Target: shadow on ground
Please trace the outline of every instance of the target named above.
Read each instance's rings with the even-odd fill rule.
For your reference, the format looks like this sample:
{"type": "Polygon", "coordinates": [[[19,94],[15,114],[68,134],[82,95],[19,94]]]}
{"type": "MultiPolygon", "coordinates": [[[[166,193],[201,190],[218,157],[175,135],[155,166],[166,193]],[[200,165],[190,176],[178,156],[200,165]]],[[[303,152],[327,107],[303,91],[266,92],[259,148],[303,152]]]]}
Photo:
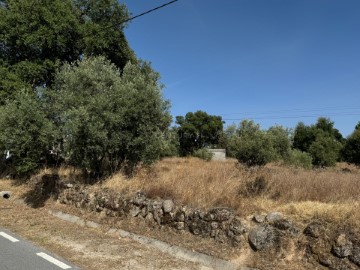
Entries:
{"type": "Polygon", "coordinates": [[[58,187],[60,178],[58,174],[46,174],[35,178],[32,189],[25,193],[23,197],[26,204],[34,208],[39,208],[44,206],[46,201],[51,197],[56,198],[58,195],[59,191],[58,187]]]}

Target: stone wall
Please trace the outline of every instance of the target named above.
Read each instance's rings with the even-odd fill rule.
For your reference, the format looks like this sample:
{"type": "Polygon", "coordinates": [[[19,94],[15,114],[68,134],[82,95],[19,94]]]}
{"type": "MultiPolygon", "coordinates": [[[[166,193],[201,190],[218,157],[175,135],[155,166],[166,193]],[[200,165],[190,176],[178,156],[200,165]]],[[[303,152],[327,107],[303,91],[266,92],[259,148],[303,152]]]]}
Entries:
{"type": "Polygon", "coordinates": [[[90,211],[100,212],[110,217],[131,218],[140,218],[159,225],[172,227],[176,231],[187,231],[198,236],[212,238],[219,242],[226,243],[238,248],[248,245],[256,252],[264,253],[263,260],[285,256],[290,242],[294,244],[299,251],[303,250],[303,255],[307,262],[311,262],[315,265],[321,265],[330,269],[347,269],[351,270],[360,269],[360,237],[347,227],[341,228],[337,225],[321,220],[311,220],[305,223],[294,223],[280,213],[276,212],[262,215],[254,215],[250,221],[241,219],[230,208],[215,208],[207,210],[193,209],[183,205],[179,205],[170,200],[156,200],[147,198],[144,193],[139,192],[129,198],[108,189],[103,189],[92,193],[87,186],[59,185],[63,187],[58,194],[58,203],[72,205],[90,211]]]}

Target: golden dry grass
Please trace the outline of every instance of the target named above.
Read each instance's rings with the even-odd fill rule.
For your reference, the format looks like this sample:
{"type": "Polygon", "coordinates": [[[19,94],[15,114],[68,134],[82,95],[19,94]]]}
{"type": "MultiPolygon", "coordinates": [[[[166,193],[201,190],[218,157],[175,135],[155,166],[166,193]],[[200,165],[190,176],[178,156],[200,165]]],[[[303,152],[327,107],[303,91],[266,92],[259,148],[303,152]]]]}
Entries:
{"type": "MultiPolygon", "coordinates": [[[[195,158],[166,158],[150,167],[140,167],[132,178],[128,178],[121,173],[118,173],[96,185],[92,188],[109,188],[121,193],[131,195],[137,191],[142,191],[151,198],[170,198],[181,204],[199,208],[224,207],[230,207],[236,210],[239,215],[244,216],[256,213],[274,211],[279,211],[301,218],[320,217],[335,220],[348,220],[360,225],[360,168],[342,163],[333,168],[308,170],[288,167],[277,164],[271,164],[267,166],[249,169],[240,165],[234,160],[208,162],[195,158]]],[[[81,181],[81,172],[75,168],[68,167],[56,169],[44,169],[37,176],[49,173],[58,173],[62,179],[75,180],[81,181]]],[[[20,194],[30,187],[18,185],[12,190],[20,194]]],[[[0,191],[2,185],[8,185],[10,180],[0,180],[0,191]]]]}
{"type": "Polygon", "coordinates": [[[360,169],[354,166],[349,166],[345,164],[340,164],[335,168],[311,170],[295,168],[272,164],[265,167],[248,169],[237,164],[236,160],[228,160],[224,162],[216,161],[207,162],[196,158],[166,158],[149,168],[140,168],[133,178],[128,179],[120,173],[113,176],[97,186],[110,188],[122,193],[131,193],[141,190],[151,197],[171,198],[182,204],[195,207],[206,208],[221,206],[234,208],[241,215],[248,215],[257,212],[263,212],[276,210],[304,218],[308,218],[316,216],[326,218],[360,220],[360,169]]]}

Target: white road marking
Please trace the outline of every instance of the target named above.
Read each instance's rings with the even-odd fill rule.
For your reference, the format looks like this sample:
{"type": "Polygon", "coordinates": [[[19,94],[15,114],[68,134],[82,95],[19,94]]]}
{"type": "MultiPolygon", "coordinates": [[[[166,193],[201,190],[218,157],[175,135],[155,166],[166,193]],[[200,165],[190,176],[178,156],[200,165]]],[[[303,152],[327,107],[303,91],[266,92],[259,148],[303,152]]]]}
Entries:
{"type": "Polygon", "coordinates": [[[63,269],[71,269],[71,266],[67,265],[56,259],[42,252],[38,253],[35,254],[50,262],[63,269]]]}
{"type": "Polygon", "coordinates": [[[17,242],[19,242],[19,240],[3,232],[0,232],[0,236],[4,237],[5,238],[14,243],[17,242]]]}

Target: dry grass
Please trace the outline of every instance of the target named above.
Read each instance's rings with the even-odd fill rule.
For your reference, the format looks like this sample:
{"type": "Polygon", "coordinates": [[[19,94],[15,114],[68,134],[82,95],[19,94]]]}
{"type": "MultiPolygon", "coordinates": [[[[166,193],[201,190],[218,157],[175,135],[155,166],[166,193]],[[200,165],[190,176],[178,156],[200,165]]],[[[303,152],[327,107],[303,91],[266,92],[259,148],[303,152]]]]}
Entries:
{"type": "Polygon", "coordinates": [[[326,218],[347,219],[360,220],[360,214],[358,210],[360,199],[360,169],[346,164],[339,164],[336,168],[312,170],[298,169],[272,164],[263,168],[255,168],[249,169],[238,165],[235,160],[228,160],[224,162],[213,161],[209,162],[194,158],[167,158],[148,168],[140,168],[132,179],[128,179],[121,174],[117,174],[103,182],[100,186],[113,189],[122,193],[132,193],[140,190],[145,192],[150,197],[172,198],[181,203],[195,207],[206,208],[221,206],[235,208],[239,214],[244,215],[260,212],[279,210],[306,218],[317,216],[326,218]]]}
{"type": "MultiPolygon", "coordinates": [[[[272,211],[280,211],[301,218],[321,217],[334,220],[348,220],[357,224],[360,223],[360,168],[342,163],[333,168],[326,169],[308,170],[283,166],[276,164],[271,164],[262,168],[248,168],[240,166],[235,160],[228,160],[224,162],[216,161],[207,162],[196,158],[166,158],[150,167],[139,168],[134,177],[130,179],[119,173],[94,186],[93,189],[104,188],[109,188],[124,194],[132,194],[137,191],[142,191],[152,198],[170,198],[182,204],[198,208],[225,207],[230,207],[236,210],[239,215],[244,216],[256,213],[272,211]]],[[[65,167],[57,169],[47,169],[40,172],[37,176],[56,172],[63,179],[81,181],[81,172],[75,168],[65,167]]],[[[20,185],[13,188],[14,193],[24,193],[29,186],[20,185]]],[[[10,180],[0,180],[0,191],[2,184],[7,185],[10,180]]]]}

